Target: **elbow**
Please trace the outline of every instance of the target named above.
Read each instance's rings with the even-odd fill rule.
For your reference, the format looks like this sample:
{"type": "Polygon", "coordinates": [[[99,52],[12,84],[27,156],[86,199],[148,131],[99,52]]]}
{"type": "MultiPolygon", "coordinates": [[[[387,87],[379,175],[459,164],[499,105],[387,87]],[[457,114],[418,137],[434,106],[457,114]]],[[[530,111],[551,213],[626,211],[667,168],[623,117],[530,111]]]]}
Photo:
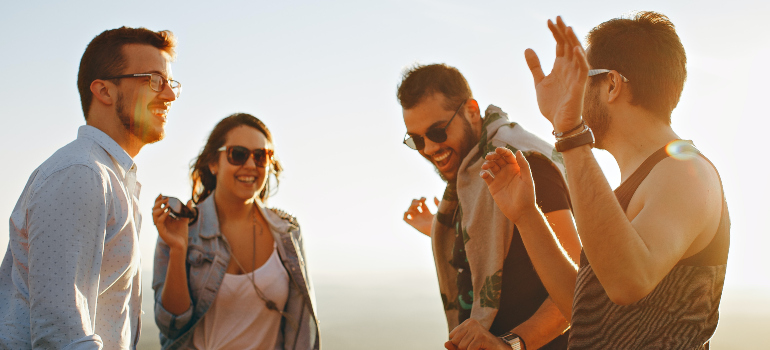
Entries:
{"type": "Polygon", "coordinates": [[[643,278],[628,278],[614,283],[610,283],[604,288],[608,297],[613,303],[621,306],[625,306],[633,304],[639,301],[645,297],[651,292],[653,288],[648,288],[649,284],[644,282],[643,278]]]}

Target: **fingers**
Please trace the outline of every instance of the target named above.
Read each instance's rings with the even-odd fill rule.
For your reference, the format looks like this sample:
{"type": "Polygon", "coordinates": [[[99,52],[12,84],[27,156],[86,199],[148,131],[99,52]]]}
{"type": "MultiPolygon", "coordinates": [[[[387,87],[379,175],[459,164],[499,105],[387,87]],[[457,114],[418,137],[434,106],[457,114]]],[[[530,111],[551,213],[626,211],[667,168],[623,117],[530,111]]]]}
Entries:
{"type": "Polygon", "coordinates": [[[434,202],[437,207],[439,206],[440,202],[438,198],[436,197],[434,197],[434,202]]]}
{"type": "Polygon", "coordinates": [[[532,181],[532,177],[530,167],[528,162],[525,157],[521,151],[517,151],[516,156],[516,160],[523,178],[526,180],[531,183],[532,181]]]}
{"type": "Polygon", "coordinates": [[[452,350],[458,350],[458,348],[450,341],[446,341],[444,345],[445,349],[452,350]]]}
{"type": "Polygon", "coordinates": [[[536,86],[543,80],[545,76],[543,71],[538,57],[536,53],[531,49],[526,49],[525,52],[525,59],[529,68],[531,72],[536,86]]]}
{"type": "MultiPolygon", "coordinates": [[[[555,24],[549,19],[548,22],[548,27],[552,34],[556,42],[556,57],[560,57],[564,55],[564,46],[565,42],[564,38],[557,25],[555,24]]],[[[558,21],[558,16],[557,19],[558,21]]]]}

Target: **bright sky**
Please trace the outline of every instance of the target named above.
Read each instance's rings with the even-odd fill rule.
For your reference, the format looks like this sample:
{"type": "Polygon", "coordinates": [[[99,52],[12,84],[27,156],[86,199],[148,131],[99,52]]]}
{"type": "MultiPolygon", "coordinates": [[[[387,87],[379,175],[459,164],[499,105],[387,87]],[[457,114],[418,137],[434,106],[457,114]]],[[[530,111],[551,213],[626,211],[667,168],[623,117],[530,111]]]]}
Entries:
{"type": "MultiPolygon", "coordinates": [[[[57,149],[74,139],[83,120],[76,85],[78,62],[88,42],[101,31],[124,25],[173,30],[179,40],[177,62],[172,65],[174,77],[185,86],[168,119],[166,140],[144,148],[137,158],[145,218],[141,235],[144,268],[151,269],[156,235],[149,209],[158,193],[189,199],[188,167],[216,122],[234,112],[248,112],[262,119],[274,133],[276,152],[286,168],[278,194],[268,203],[296,214],[302,226],[312,272],[320,276],[354,276],[434,271],[429,240],[401,220],[412,198],[440,196],[444,186],[429,164],[401,143],[405,130],[395,93],[402,69],[410,64],[443,62],[455,66],[465,75],[480,105],[499,105],[527,129],[552,142],[549,123],[538,113],[531,76],[524,61],[524,49],[532,47],[541,57],[544,67],[552,65],[554,44],[545,21],[561,14],[582,38],[595,25],[633,10],[656,10],[671,17],[688,54],[688,79],[679,105],[673,114],[673,125],[681,137],[691,139],[720,169],[732,216],[732,236],[726,288],[770,292],[767,215],[770,192],[762,150],[770,127],[770,114],[767,109],[770,47],[764,24],[770,5],[767,1],[531,1],[424,1],[224,1],[210,2],[169,1],[77,2],[6,1],[0,4],[0,112],[5,127],[0,128],[0,162],[6,165],[0,174],[0,216],[8,217],[31,172],[57,149]]],[[[619,183],[619,174],[611,156],[600,152],[599,157],[613,187],[619,183]]],[[[0,247],[6,250],[8,226],[0,228],[0,247]]]]}

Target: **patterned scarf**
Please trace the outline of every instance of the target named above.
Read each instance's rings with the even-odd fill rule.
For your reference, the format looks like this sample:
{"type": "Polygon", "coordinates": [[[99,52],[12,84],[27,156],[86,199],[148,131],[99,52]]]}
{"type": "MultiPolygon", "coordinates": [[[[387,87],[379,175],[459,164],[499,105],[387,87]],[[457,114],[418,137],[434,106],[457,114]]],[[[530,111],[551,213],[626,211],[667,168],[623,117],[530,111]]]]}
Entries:
{"type": "Polygon", "coordinates": [[[489,329],[499,309],[502,283],[503,264],[513,236],[514,226],[497,207],[484,182],[479,175],[486,153],[493,151],[498,147],[506,147],[514,151],[522,150],[525,156],[537,155],[548,159],[564,175],[564,168],[561,154],[555,151],[552,145],[529,133],[516,123],[511,123],[506,113],[494,105],[490,105],[485,112],[480,140],[462,161],[458,172],[456,184],[448,184],[434,220],[431,233],[434,257],[439,281],[439,287],[450,331],[459,324],[459,317],[470,309],[470,316],[489,329]],[[471,278],[473,289],[463,293],[458,286],[458,279],[471,278]]]}

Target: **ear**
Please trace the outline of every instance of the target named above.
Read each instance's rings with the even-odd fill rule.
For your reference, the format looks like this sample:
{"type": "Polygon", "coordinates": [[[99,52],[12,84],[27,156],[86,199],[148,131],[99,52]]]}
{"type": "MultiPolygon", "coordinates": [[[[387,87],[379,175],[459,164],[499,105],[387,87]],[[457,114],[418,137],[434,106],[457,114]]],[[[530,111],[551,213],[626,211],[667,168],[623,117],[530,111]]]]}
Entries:
{"type": "Polygon", "coordinates": [[[212,175],[216,176],[218,171],[218,163],[214,162],[213,162],[209,164],[208,163],[208,167],[212,175]]]}
{"type": "Polygon", "coordinates": [[[469,99],[466,103],[465,107],[464,108],[466,109],[467,115],[471,122],[475,121],[476,119],[480,120],[481,118],[480,111],[478,103],[475,99],[469,99]]]}
{"type": "Polygon", "coordinates": [[[103,104],[108,105],[112,105],[116,101],[117,97],[117,91],[114,84],[106,82],[107,81],[97,79],[92,82],[90,86],[90,90],[93,94],[94,98],[103,104]]]}
{"type": "Polygon", "coordinates": [[[620,74],[616,71],[612,71],[608,73],[609,82],[608,80],[609,87],[608,85],[608,98],[607,102],[612,103],[618,101],[621,94],[624,91],[625,87],[623,83],[623,79],[620,74]]]}

